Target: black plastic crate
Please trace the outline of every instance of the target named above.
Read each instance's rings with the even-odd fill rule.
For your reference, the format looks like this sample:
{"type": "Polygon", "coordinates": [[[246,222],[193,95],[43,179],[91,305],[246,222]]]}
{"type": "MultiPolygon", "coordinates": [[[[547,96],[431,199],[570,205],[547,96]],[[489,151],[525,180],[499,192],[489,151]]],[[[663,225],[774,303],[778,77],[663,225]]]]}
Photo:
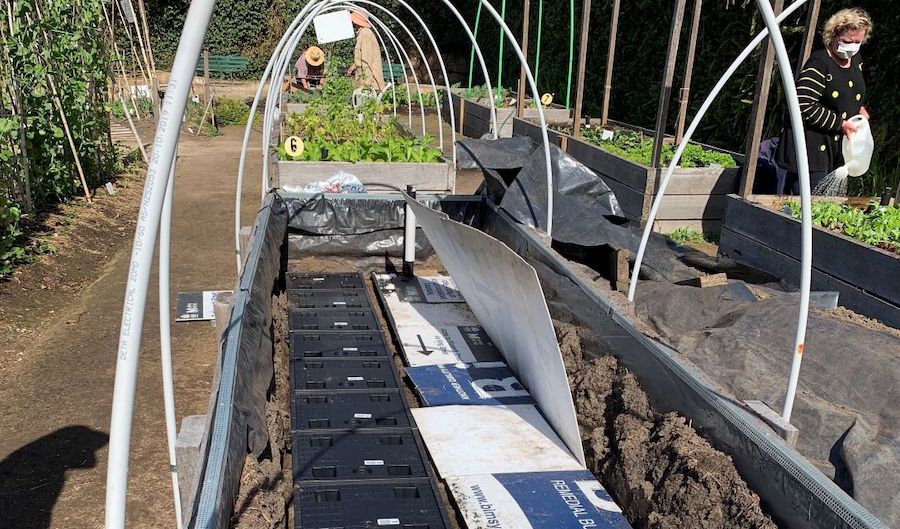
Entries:
{"type": "Polygon", "coordinates": [[[308,430],[348,430],[382,428],[410,428],[412,423],[407,407],[400,392],[394,388],[381,391],[306,392],[295,392],[292,401],[292,431],[308,430]]]}
{"type": "Polygon", "coordinates": [[[425,455],[412,430],[392,429],[394,430],[358,432],[343,431],[293,434],[293,470],[294,482],[322,480],[350,480],[399,479],[428,477],[425,455]]]}
{"type": "Polygon", "coordinates": [[[347,331],[355,332],[364,331],[379,331],[380,327],[372,311],[365,309],[291,309],[290,314],[290,330],[300,332],[311,331],[315,332],[332,331],[338,332],[347,331]]]}
{"type": "Polygon", "coordinates": [[[337,332],[313,333],[306,332],[298,333],[291,333],[291,355],[293,359],[326,357],[355,358],[388,357],[388,351],[381,333],[364,331],[355,333],[337,332]]]}
{"type": "Polygon", "coordinates": [[[374,390],[398,387],[398,379],[390,358],[379,358],[367,359],[356,358],[352,359],[303,359],[292,362],[291,373],[293,389],[298,390],[359,390],[363,389],[374,390]]]}
{"type": "Polygon", "coordinates": [[[342,482],[320,483],[303,483],[295,485],[296,525],[297,529],[322,529],[327,528],[356,529],[387,527],[395,527],[405,529],[441,529],[449,526],[445,510],[431,481],[427,479],[419,479],[377,483],[342,482]]]}
{"type": "Polygon", "coordinates": [[[356,273],[288,273],[286,276],[286,286],[288,290],[293,290],[297,289],[306,290],[332,290],[355,289],[363,289],[365,288],[363,279],[361,275],[356,273]]]}
{"type": "Polygon", "coordinates": [[[364,289],[345,289],[343,290],[288,290],[289,303],[292,308],[311,309],[371,309],[367,293],[364,289]]]}

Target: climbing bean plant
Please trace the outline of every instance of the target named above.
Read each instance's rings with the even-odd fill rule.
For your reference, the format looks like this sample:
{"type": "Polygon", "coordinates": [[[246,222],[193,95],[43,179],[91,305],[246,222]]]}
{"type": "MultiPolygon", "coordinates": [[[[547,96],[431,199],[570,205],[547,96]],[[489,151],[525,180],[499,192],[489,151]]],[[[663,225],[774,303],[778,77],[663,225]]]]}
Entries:
{"type": "Polygon", "coordinates": [[[8,273],[10,266],[24,254],[19,224],[22,215],[84,193],[75,163],[76,153],[82,165],[89,188],[109,176],[115,164],[115,151],[109,143],[107,89],[109,64],[104,41],[102,4],[101,0],[7,0],[1,9],[0,36],[5,44],[0,61],[0,207],[0,276],[8,273]],[[62,116],[66,119],[75,151],[70,147],[62,116]]]}

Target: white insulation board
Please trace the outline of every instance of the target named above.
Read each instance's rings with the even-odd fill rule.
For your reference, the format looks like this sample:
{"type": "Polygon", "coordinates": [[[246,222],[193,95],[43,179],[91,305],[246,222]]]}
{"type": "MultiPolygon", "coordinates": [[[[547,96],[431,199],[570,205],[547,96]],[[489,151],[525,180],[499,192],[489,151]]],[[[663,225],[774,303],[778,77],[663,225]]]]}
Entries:
{"type": "Polygon", "coordinates": [[[584,469],[582,465],[576,460],[533,405],[512,405],[508,406],[445,406],[411,409],[426,446],[441,477],[518,472],[530,472],[584,469]]]}
{"type": "Polygon", "coordinates": [[[453,278],[471,310],[503,355],[510,368],[529,391],[553,428],[582,465],[585,461],[576,415],[556,335],[536,272],[527,262],[501,242],[476,229],[451,220],[444,214],[428,208],[407,195],[406,199],[445,268],[453,278]]]}

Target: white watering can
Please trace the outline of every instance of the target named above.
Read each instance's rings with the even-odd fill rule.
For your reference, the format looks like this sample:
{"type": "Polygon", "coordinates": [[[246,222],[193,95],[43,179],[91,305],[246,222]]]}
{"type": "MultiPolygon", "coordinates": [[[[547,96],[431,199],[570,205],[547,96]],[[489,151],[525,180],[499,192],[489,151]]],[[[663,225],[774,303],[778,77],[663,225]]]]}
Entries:
{"type": "Polygon", "coordinates": [[[844,137],[842,143],[842,152],[845,164],[835,170],[836,177],[843,178],[849,176],[856,177],[861,176],[867,172],[869,168],[874,148],[874,143],[868,119],[861,115],[856,115],[848,120],[857,126],[857,130],[848,137],[844,137]]]}

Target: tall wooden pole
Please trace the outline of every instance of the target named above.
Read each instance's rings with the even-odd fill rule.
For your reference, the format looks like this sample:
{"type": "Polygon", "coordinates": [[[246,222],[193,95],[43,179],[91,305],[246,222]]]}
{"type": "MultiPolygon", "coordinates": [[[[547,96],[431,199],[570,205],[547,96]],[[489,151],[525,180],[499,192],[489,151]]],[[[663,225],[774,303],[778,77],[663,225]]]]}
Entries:
{"type": "Polygon", "coordinates": [[[689,40],[684,77],[680,94],[680,104],[676,127],[675,143],[680,144],[682,139],[685,125],[694,63],[695,59],[696,47],[699,29],[699,24],[702,7],[702,0],[694,0],[694,7],[692,17],[692,23],[689,40]]]}
{"type": "MultiPolygon", "coordinates": [[[[746,197],[752,194],[755,179],[756,163],[759,153],[759,146],[762,135],[769,92],[771,82],[774,58],[774,49],[769,39],[761,56],[754,99],[751,110],[751,119],[748,130],[745,148],[746,157],[742,172],[740,195],[746,197]]],[[[773,9],[777,16],[782,10],[785,0],[773,0],[773,9]]]]}
{"type": "MultiPolygon", "coordinates": [[[[521,64],[517,93],[517,115],[520,119],[524,116],[526,92],[526,73],[528,54],[529,35],[530,23],[530,0],[524,0],[523,9],[523,16],[522,37],[521,46],[524,57],[525,55],[526,63],[521,64]]],[[[540,104],[537,100],[535,104],[540,104]]]]}
{"type": "MultiPolygon", "coordinates": [[[[18,143],[21,159],[24,193],[24,211],[31,213],[34,209],[30,177],[30,164],[27,153],[26,126],[20,94],[20,89],[15,76],[14,66],[9,54],[9,45],[3,46],[4,58],[9,68],[10,74],[10,83],[9,90],[13,107],[13,112],[16,116],[18,121],[18,143]]],[[[10,39],[14,34],[14,26],[11,1],[7,0],[6,4],[7,10],[7,20],[9,25],[10,39]]]]}
{"type": "MultiPolygon", "coordinates": [[[[650,164],[652,168],[659,168],[659,158],[662,148],[666,125],[669,105],[678,51],[680,36],[683,20],[686,0],[676,0],[670,32],[666,63],[661,88],[655,130],[654,142],[650,164]]],[[[655,186],[655,178],[648,178],[648,186],[647,195],[651,195],[655,186]]]]}
{"type": "Polygon", "coordinates": [[[799,72],[803,65],[810,56],[817,34],[818,21],[820,16],[821,0],[810,0],[807,5],[808,7],[806,23],[804,34],[803,45],[801,49],[801,54],[794,70],[799,72]]]}
{"type": "Polygon", "coordinates": [[[608,49],[608,53],[601,115],[601,125],[606,126],[608,119],[609,105],[612,86],[612,79],[615,56],[617,32],[619,18],[620,0],[614,0],[612,8],[611,25],[608,49]]]}
{"type": "Polygon", "coordinates": [[[578,62],[578,72],[576,84],[576,99],[574,111],[573,130],[573,134],[576,138],[580,137],[581,123],[581,117],[584,99],[584,87],[587,51],[588,47],[590,18],[591,0],[584,0],[582,14],[581,37],[578,62]]]}

